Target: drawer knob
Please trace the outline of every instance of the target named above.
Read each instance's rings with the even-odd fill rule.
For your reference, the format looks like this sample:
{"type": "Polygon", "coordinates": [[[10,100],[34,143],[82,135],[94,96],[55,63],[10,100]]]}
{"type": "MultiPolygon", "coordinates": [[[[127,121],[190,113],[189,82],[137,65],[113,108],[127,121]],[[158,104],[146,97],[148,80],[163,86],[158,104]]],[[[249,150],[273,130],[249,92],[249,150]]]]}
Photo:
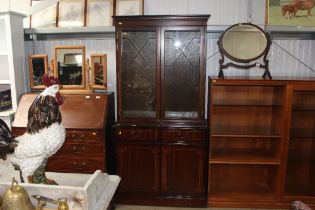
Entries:
{"type": "Polygon", "coordinates": [[[74,162],[72,163],[75,168],[75,169],[80,170],[81,170],[85,169],[86,163],[87,162],[82,162],[76,163],[78,162],[74,162]]]}
{"type": "Polygon", "coordinates": [[[86,147],[84,146],[79,147],[73,146],[72,148],[74,153],[78,153],[76,154],[80,153],[83,153],[86,149],[86,147]]]}
{"type": "Polygon", "coordinates": [[[120,131],[119,130],[118,135],[122,135],[122,131],[120,131]]]}
{"type": "Polygon", "coordinates": [[[74,138],[75,136],[75,134],[72,134],[71,137],[74,138]]]}
{"type": "Polygon", "coordinates": [[[81,139],[85,137],[85,134],[81,134],[80,137],[81,139]]]}

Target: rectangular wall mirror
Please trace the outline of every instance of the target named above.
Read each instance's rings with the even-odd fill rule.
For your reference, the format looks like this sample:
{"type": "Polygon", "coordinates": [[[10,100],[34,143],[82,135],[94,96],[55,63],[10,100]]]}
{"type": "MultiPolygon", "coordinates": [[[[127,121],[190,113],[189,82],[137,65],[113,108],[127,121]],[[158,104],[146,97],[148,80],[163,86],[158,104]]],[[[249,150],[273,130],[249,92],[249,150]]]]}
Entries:
{"type": "Polygon", "coordinates": [[[85,89],[85,47],[83,46],[55,46],[54,49],[54,59],[55,65],[54,76],[58,78],[64,89],[85,89]]]}
{"type": "Polygon", "coordinates": [[[29,78],[31,91],[32,90],[44,89],[45,87],[42,82],[42,77],[44,74],[48,74],[48,55],[46,54],[42,54],[44,55],[29,55],[29,78]]]}
{"type": "Polygon", "coordinates": [[[91,84],[93,89],[107,89],[107,55],[105,54],[91,54],[91,61],[92,77],[91,84]]]}

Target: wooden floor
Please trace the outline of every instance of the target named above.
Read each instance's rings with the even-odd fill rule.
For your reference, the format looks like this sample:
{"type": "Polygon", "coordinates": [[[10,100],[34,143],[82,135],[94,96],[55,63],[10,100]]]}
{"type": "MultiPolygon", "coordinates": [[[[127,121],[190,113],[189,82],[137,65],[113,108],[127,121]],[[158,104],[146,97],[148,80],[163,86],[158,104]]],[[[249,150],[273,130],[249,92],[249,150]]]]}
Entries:
{"type": "MultiPolygon", "coordinates": [[[[164,207],[146,206],[141,206],[123,205],[117,205],[116,208],[116,210],[257,210],[257,209],[245,208],[185,208],[181,207],[177,208],[173,207],[164,207]]],[[[260,210],[274,210],[272,209],[259,209],[260,210]]],[[[279,210],[281,209],[276,209],[279,210]]]]}

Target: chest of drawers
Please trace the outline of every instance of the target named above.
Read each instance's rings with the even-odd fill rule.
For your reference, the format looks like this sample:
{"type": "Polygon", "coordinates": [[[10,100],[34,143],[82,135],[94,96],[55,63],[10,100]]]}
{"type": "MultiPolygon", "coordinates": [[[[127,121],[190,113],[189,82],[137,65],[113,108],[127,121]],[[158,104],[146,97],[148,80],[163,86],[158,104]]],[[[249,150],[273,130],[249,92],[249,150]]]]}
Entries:
{"type": "MultiPolygon", "coordinates": [[[[113,93],[94,93],[90,94],[64,94],[64,104],[59,107],[62,115],[62,122],[66,130],[66,138],[65,142],[58,152],[49,158],[47,165],[47,171],[81,173],[94,173],[94,171],[98,169],[105,172],[107,167],[106,160],[107,149],[110,148],[110,141],[112,133],[112,125],[114,122],[114,97],[113,93]]],[[[33,93],[28,93],[23,95],[19,103],[12,126],[12,131],[14,135],[22,135],[26,130],[28,110],[37,95],[33,93]]]]}

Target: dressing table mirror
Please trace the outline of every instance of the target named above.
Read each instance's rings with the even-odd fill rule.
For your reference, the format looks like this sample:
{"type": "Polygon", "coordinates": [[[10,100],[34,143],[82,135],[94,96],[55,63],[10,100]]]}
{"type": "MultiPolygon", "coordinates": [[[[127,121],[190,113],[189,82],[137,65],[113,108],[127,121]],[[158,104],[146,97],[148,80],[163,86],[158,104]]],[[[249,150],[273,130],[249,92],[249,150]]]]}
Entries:
{"type": "Polygon", "coordinates": [[[55,67],[54,76],[58,78],[64,89],[85,89],[85,79],[86,75],[85,70],[85,46],[56,46],[54,49],[54,57],[55,67]]]}
{"type": "Polygon", "coordinates": [[[221,55],[221,59],[219,61],[220,66],[219,77],[223,79],[224,75],[223,70],[229,67],[233,67],[243,69],[249,69],[254,67],[258,67],[264,69],[263,78],[268,79],[266,78],[273,79],[269,71],[267,56],[270,48],[271,43],[269,35],[266,32],[256,25],[249,23],[240,23],[231,26],[223,32],[218,41],[219,51],[221,55]],[[254,62],[262,57],[262,63],[254,62]],[[232,61],[225,63],[225,57],[226,57],[232,61]]]}
{"type": "Polygon", "coordinates": [[[92,89],[107,89],[107,55],[105,54],[91,54],[91,60],[92,78],[91,80],[92,84],[92,89]]]}
{"type": "Polygon", "coordinates": [[[41,54],[43,55],[36,54],[38,55],[29,55],[29,78],[31,90],[33,90],[44,89],[45,87],[42,82],[42,77],[44,74],[48,74],[48,55],[46,54],[41,54]]]}

